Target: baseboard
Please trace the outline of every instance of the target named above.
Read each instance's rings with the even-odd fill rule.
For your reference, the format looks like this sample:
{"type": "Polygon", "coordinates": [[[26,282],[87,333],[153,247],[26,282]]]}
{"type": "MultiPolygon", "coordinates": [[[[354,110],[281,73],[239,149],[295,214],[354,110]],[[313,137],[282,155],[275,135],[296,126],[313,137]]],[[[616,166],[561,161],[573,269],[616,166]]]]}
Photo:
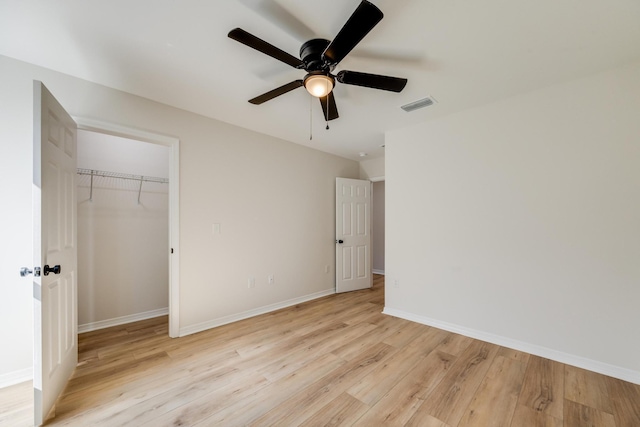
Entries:
{"type": "Polygon", "coordinates": [[[331,288],[326,290],[296,298],[291,299],[232,315],[226,316],[186,327],[180,329],[180,337],[192,334],[227,324],[264,314],[308,301],[335,294],[335,288],[331,288]]]}
{"type": "Polygon", "coordinates": [[[379,270],[373,269],[372,272],[374,274],[385,275],[385,274],[384,270],[379,270]]]}
{"type": "Polygon", "coordinates": [[[27,381],[33,380],[33,367],[29,367],[21,370],[15,371],[0,375],[0,389],[6,387],[7,387],[27,381]]]}
{"type": "Polygon", "coordinates": [[[383,313],[389,315],[466,336],[483,341],[521,351],[552,360],[609,376],[640,385],[640,372],[566,353],[541,346],[461,326],[387,307],[385,307],[383,313]]]}
{"type": "Polygon", "coordinates": [[[168,307],[154,310],[110,319],[78,325],[78,333],[83,333],[106,328],[134,322],[153,318],[166,315],[168,314],[168,307]]]}

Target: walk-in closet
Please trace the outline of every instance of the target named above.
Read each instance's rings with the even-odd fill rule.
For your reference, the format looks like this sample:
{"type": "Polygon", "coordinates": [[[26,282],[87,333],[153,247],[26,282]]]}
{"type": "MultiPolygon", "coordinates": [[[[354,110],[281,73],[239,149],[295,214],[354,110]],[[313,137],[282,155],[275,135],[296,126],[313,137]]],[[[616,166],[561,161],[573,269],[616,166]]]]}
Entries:
{"type": "Polygon", "coordinates": [[[79,130],[78,135],[78,167],[77,176],[78,198],[78,317],[79,333],[166,314],[168,310],[169,252],[169,147],[89,131],[79,130]]]}

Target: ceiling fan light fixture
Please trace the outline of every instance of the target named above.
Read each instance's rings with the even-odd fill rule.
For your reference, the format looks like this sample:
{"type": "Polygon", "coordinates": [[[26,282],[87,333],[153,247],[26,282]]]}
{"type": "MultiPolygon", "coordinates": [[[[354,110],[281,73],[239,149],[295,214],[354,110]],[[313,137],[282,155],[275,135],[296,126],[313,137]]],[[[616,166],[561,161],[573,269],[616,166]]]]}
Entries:
{"type": "MultiPolygon", "coordinates": [[[[314,97],[318,98],[328,127],[328,122],[339,117],[335,97],[332,92],[337,82],[342,84],[360,86],[368,88],[400,93],[407,84],[407,79],[403,78],[352,71],[342,70],[335,75],[331,74],[336,67],[382,19],[384,15],[380,9],[368,0],[361,0],[360,3],[336,35],[332,41],[322,38],[316,38],[308,40],[302,44],[298,58],[240,28],[235,28],[228,33],[228,37],[294,68],[308,73],[303,79],[298,79],[249,100],[251,104],[258,105],[303,86],[314,97]]],[[[277,15],[282,15],[283,10],[278,10],[277,15]]]]}
{"type": "Polygon", "coordinates": [[[310,73],[305,77],[304,81],[304,85],[306,89],[312,96],[320,98],[327,96],[333,89],[334,85],[334,79],[330,75],[319,73],[310,73]]]}

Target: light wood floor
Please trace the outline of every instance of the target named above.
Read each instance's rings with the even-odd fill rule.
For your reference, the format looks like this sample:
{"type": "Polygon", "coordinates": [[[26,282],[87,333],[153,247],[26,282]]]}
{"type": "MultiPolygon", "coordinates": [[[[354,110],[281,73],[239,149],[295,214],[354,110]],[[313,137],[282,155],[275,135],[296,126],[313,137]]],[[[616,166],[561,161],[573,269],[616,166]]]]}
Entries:
{"type": "MultiPolygon", "coordinates": [[[[365,426],[390,425],[436,427],[477,426],[573,426],[640,427],[640,386],[538,357],[381,314],[383,303],[383,276],[376,276],[373,290],[331,296],[183,338],[170,340],[167,335],[167,318],[158,318],[80,335],[80,364],[58,404],[56,415],[46,425],[99,426],[298,426],[350,425],[365,426]]],[[[30,409],[19,396],[29,391],[30,383],[0,390],[0,425],[28,425],[30,409]]]]}

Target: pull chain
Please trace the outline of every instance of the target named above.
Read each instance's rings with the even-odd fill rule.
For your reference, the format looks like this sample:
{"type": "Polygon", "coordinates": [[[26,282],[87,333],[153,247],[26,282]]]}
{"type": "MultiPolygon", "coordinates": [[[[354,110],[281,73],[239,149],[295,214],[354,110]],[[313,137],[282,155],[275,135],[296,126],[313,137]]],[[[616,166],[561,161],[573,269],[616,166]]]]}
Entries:
{"type": "Polygon", "coordinates": [[[329,117],[329,98],[330,94],[329,89],[329,81],[327,78],[326,83],[327,91],[326,102],[327,104],[326,109],[327,113],[326,118],[326,130],[329,130],[329,123],[328,125],[329,117]]]}
{"type": "Polygon", "coordinates": [[[326,118],[326,130],[329,130],[329,124],[328,126],[329,116],[329,93],[326,98],[327,98],[326,105],[327,103],[326,108],[327,113],[326,118]]]}

